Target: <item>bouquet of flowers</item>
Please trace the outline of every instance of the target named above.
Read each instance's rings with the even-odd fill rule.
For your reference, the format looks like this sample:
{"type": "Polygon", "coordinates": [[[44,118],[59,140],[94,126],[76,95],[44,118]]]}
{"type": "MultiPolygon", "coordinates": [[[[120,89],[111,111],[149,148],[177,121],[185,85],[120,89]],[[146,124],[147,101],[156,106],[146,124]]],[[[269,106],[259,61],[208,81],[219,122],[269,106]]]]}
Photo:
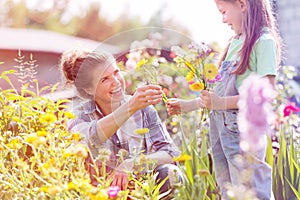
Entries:
{"type": "Polygon", "coordinates": [[[186,47],[175,46],[171,47],[171,55],[176,63],[178,67],[182,67],[187,69],[186,79],[189,84],[189,88],[194,91],[207,90],[212,90],[213,84],[221,78],[220,74],[218,74],[218,69],[216,65],[212,64],[213,58],[214,53],[212,49],[205,44],[204,43],[198,44],[192,42],[186,47]]]}

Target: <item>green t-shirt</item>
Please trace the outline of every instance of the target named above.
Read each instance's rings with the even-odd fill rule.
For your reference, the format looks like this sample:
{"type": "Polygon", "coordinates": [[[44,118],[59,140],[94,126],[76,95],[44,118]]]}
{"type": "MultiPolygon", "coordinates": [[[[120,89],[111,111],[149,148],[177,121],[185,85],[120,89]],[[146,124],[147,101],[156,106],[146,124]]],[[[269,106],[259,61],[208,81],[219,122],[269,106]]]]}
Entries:
{"type": "MultiPolygon", "coordinates": [[[[265,31],[256,42],[250,56],[250,63],[251,69],[247,68],[244,74],[240,75],[237,75],[237,79],[236,83],[238,90],[242,84],[243,80],[245,80],[251,73],[255,73],[262,77],[268,75],[272,75],[277,76],[277,50],[275,41],[273,36],[269,33],[265,31]]],[[[238,39],[233,39],[228,50],[227,55],[225,59],[227,61],[231,61],[240,60],[237,57],[238,52],[241,48],[243,43],[243,37],[238,39]]]]}

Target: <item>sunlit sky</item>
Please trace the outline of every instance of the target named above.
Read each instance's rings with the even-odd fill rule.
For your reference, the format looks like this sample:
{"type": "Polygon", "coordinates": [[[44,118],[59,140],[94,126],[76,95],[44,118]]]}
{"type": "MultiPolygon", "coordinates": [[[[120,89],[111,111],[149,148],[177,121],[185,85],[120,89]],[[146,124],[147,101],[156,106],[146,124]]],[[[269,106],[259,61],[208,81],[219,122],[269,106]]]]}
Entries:
{"type": "MultiPolygon", "coordinates": [[[[81,8],[87,7],[88,1],[99,2],[101,3],[101,16],[107,16],[107,20],[112,21],[125,11],[127,11],[129,16],[139,17],[143,22],[147,22],[158,9],[163,8],[162,18],[166,20],[172,19],[179,23],[183,24],[191,33],[192,39],[198,42],[205,41],[203,42],[209,43],[214,41],[218,42],[221,47],[224,47],[230,37],[233,33],[227,25],[222,23],[221,15],[218,11],[213,0],[147,0],[76,0],[72,0],[73,7],[69,10],[74,13],[82,12],[81,8]]],[[[52,0],[45,0],[41,1],[37,0],[29,0],[28,3],[32,6],[38,2],[39,6],[51,6],[52,0]]]]}

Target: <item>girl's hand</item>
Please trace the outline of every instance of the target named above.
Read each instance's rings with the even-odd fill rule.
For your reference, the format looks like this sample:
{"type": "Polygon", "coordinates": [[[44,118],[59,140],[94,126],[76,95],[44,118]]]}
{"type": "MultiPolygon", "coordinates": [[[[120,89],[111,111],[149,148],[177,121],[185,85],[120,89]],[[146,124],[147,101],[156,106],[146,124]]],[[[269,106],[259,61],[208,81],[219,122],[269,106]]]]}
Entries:
{"type": "Polygon", "coordinates": [[[184,113],[196,110],[198,109],[198,99],[188,100],[179,99],[175,98],[171,98],[173,99],[168,99],[168,100],[166,104],[168,114],[171,115],[184,113]]]}
{"type": "Polygon", "coordinates": [[[153,105],[158,103],[162,100],[162,96],[163,92],[160,86],[154,85],[146,85],[138,88],[137,89],[132,97],[129,102],[129,107],[131,111],[136,112],[136,111],[144,108],[150,105],[153,105]]]}
{"type": "Polygon", "coordinates": [[[224,103],[223,98],[219,96],[212,92],[210,92],[206,90],[202,90],[201,92],[199,104],[201,106],[199,107],[206,108],[213,110],[217,110],[224,109],[225,107],[224,103]]]}

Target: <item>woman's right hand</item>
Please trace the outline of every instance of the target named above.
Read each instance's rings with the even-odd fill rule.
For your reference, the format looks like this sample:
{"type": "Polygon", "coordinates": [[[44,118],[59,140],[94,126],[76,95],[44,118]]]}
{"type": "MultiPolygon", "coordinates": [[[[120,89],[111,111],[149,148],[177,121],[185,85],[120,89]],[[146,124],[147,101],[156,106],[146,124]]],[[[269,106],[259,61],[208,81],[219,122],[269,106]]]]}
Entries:
{"type": "Polygon", "coordinates": [[[132,112],[133,110],[133,113],[150,105],[153,105],[158,103],[162,100],[162,96],[163,92],[160,86],[154,85],[147,85],[137,88],[137,89],[132,97],[129,102],[129,107],[132,112]]]}

